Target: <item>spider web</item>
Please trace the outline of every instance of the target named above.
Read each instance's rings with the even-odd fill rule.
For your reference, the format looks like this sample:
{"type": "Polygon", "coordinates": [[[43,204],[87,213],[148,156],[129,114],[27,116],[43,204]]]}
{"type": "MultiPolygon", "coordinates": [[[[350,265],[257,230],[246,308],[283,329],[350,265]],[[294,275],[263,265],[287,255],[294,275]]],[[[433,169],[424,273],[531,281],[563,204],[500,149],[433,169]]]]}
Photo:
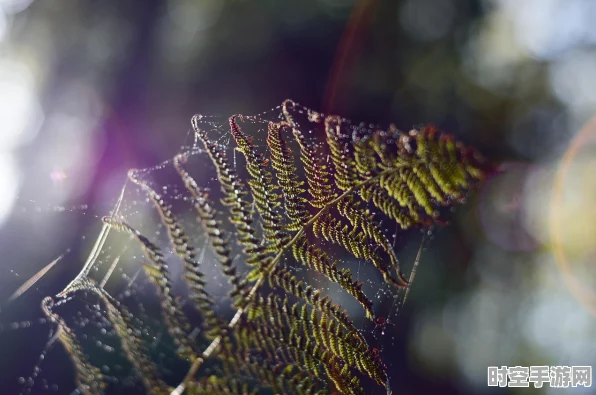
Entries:
{"type": "MultiPolygon", "coordinates": [[[[130,311],[134,318],[136,335],[144,339],[164,381],[174,387],[181,382],[188,369],[188,363],[176,357],[176,347],[168,334],[160,312],[160,300],[155,289],[142,269],[146,259],[138,242],[130,235],[115,231],[104,223],[80,272],[56,299],[53,309],[76,334],[91,363],[100,368],[108,385],[104,393],[144,393],[137,375],[125,356],[115,331],[97,297],[85,290],[69,292],[86,279],[91,279],[130,311]]],[[[333,245],[317,242],[319,247],[341,262],[339,267],[350,267],[354,279],[364,282],[363,291],[374,304],[376,322],[367,321],[359,304],[333,283],[297,264],[288,252],[280,262],[300,279],[321,290],[348,311],[350,317],[370,344],[386,362],[390,386],[393,382],[391,375],[398,367],[390,356],[396,341],[396,328],[399,324],[399,314],[411,289],[399,293],[385,284],[380,274],[368,263],[348,256],[333,245]]],[[[235,313],[228,293],[231,289],[197,219],[192,197],[173,166],[174,158],[169,159],[149,168],[134,170],[135,178],[158,193],[171,208],[189,238],[189,242],[198,252],[197,259],[205,276],[206,289],[216,302],[215,308],[217,315],[229,321],[235,313]]],[[[166,230],[157,211],[145,191],[129,179],[122,187],[110,215],[129,224],[159,247],[164,255],[173,284],[172,290],[193,327],[187,336],[200,339],[200,318],[189,300],[188,289],[183,280],[183,264],[171,248],[166,230]]],[[[74,370],[65,353],[57,343],[57,325],[45,319],[2,324],[1,330],[14,330],[37,324],[49,327],[46,341],[35,364],[28,373],[17,378],[21,393],[80,393],[81,389],[58,387],[53,381],[53,363],[74,370]]],[[[387,218],[380,218],[382,228],[389,237],[401,261],[404,272],[413,281],[423,242],[431,236],[431,231],[415,229],[404,231],[387,218]]],[[[185,168],[201,187],[216,201],[220,196],[220,187],[215,170],[207,154],[199,146],[193,132],[189,131],[185,140],[192,142],[179,148],[188,158],[185,168]]],[[[244,156],[234,148],[226,116],[197,116],[202,127],[206,129],[210,139],[215,140],[227,154],[230,164],[243,180],[247,178],[244,156]]],[[[241,126],[245,134],[252,136],[253,142],[262,152],[266,152],[267,122],[283,119],[280,105],[266,112],[244,117],[241,126]]],[[[307,139],[324,141],[324,130],[321,121],[325,115],[297,105],[294,117],[307,139]]],[[[59,256],[13,294],[12,299],[20,297],[60,261],[59,256]]],[[[378,125],[353,122],[343,117],[342,122],[351,133],[371,133],[378,125]]],[[[239,260],[241,249],[236,245],[232,255],[240,273],[247,274],[248,268],[239,260]]],[[[218,366],[211,363],[201,374],[217,373],[218,366]]],[[[297,146],[288,135],[284,137],[297,157],[297,146]]],[[[232,227],[224,224],[233,242],[236,238],[232,227]]],[[[300,170],[301,166],[296,159],[296,167],[300,170]]]]}

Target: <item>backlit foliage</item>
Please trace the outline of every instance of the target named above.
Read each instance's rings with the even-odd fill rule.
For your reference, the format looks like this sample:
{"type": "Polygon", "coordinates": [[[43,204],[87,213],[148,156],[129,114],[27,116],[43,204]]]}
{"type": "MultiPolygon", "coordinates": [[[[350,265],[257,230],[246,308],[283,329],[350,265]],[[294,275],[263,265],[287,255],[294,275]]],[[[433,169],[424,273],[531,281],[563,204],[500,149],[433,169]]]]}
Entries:
{"type": "MultiPolygon", "coordinates": [[[[349,269],[330,253],[330,248],[343,250],[344,255],[371,265],[396,293],[410,286],[385,229],[389,220],[403,229],[440,224],[441,209],[464,199],[466,192],[486,176],[488,167],[477,152],[429,126],[403,133],[394,127],[385,130],[352,124],[338,116],[324,116],[288,100],[282,103],[280,120],[266,122],[255,117],[233,116],[229,118],[229,136],[246,164],[241,174],[230,162],[229,154],[209,133],[209,123],[196,116],[191,119],[198,147],[175,157],[171,162],[191,197],[198,220],[219,265],[232,287],[230,294],[236,313],[229,323],[216,315],[214,298],[207,292],[195,248],[168,201],[132,170],[128,178],[142,190],[158,211],[172,250],[184,263],[184,279],[190,291],[190,299],[202,318],[202,339],[189,338],[190,324],[172,290],[172,281],[162,249],[130,224],[116,217],[103,218],[112,228],[129,234],[142,250],[146,259],[144,269],[160,296],[163,317],[180,357],[190,363],[188,374],[176,389],[165,384],[127,310],[89,278],[75,284],[63,294],[83,289],[98,295],[133,367],[149,393],[255,393],[266,386],[278,393],[330,393],[363,394],[365,383],[388,389],[388,371],[377,351],[369,345],[345,310],[321,290],[296,275],[296,266],[332,282],[358,302],[369,320],[377,320],[371,299],[349,269]],[[210,157],[220,191],[206,189],[190,174],[190,157],[201,154],[210,157]],[[242,130],[242,122],[263,123],[267,129],[264,149],[242,130]],[[323,136],[309,136],[308,125],[296,122],[297,114],[306,115],[310,123],[321,125],[323,136]],[[218,371],[201,372],[208,358],[218,362],[218,371]],[[240,272],[238,264],[247,265],[248,271],[240,272]]],[[[58,325],[58,337],[73,359],[80,391],[90,394],[100,393],[105,386],[99,371],[88,362],[73,332],[52,310],[53,300],[45,298],[43,308],[49,318],[58,325]]]]}

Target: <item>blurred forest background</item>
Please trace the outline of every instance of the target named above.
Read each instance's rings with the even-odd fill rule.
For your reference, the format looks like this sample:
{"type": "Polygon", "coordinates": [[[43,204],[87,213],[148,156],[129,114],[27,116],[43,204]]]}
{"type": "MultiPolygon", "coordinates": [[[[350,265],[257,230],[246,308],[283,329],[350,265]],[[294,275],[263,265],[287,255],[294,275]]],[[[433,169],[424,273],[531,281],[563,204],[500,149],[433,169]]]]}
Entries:
{"type": "MultiPolygon", "coordinates": [[[[13,394],[23,389],[16,378],[28,376],[47,340],[49,325],[35,325],[41,295],[55,295],[78,273],[101,224],[98,218],[109,212],[130,168],[149,167],[173,156],[185,142],[192,114],[253,114],[271,109],[288,97],[315,110],[382,124],[394,122],[402,131],[429,122],[482,150],[492,160],[504,163],[505,173],[490,180],[454,217],[451,226],[440,231],[425,252],[407,304],[390,330],[395,332],[394,382],[402,384],[394,393],[490,394],[540,392],[532,389],[487,388],[487,366],[595,365],[596,262],[596,125],[588,126],[596,105],[596,2],[591,0],[317,0],[283,1],[213,0],[62,1],[0,0],[0,385],[0,393],[13,394]],[[55,267],[30,291],[12,303],[5,302],[21,284],[70,247],[68,258],[55,267]]],[[[70,364],[58,350],[42,365],[49,389],[36,388],[34,393],[69,393],[73,388],[70,364]]],[[[592,388],[549,389],[547,385],[540,393],[594,393],[592,388]]]]}

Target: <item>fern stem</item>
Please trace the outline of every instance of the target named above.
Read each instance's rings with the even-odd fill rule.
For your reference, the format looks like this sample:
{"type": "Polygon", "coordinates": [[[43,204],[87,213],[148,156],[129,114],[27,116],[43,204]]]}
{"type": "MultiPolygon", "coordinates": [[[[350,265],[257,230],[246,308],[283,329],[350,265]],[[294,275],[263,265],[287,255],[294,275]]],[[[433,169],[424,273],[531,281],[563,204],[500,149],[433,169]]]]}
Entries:
{"type": "MultiPolygon", "coordinates": [[[[192,380],[198,370],[204,361],[209,358],[212,353],[217,349],[222,339],[222,335],[219,335],[214,339],[200,356],[194,360],[190,368],[182,382],[175,390],[171,392],[171,395],[181,395],[184,391],[186,387],[192,380]]],[[[245,307],[239,308],[236,312],[233,318],[229,322],[227,327],[231,329],[235,326],[248,306],[248,302],[245,307]]],[[[265,277],[266,276],[261,276],[255,283],[248,294],[247,298],[249,301],[263,282],[265,277]]]]}
{"type": "MultiPolygon", "coordinates": [[[[280,260],[289,247],[296,243],[305,232],[307,228],[315,222],[319,217],[325,213],[334,205],[352,193],[371,182],[378,180],[383,176],[392,172],[405,165],[397,165],[396,167],[382,171],[377,175],[359,183],[346,190],[346,191],[331,201],[322,208],[306,223],[302,227],[288,243],[280,248],[279,252],[270,264],[268,269],[272,269],[280,260]]],[[[404,283],[403,286],[405,287],[409,284],[399,269],[397,274],[404,283]]],[[[263,278],[267,272],[267,271],[260,277],[263,278]]]]}
{"type": "MultiPolygon", "coordinates": [[[[278,253],[261,275],[255,283],[247,296],[247,302],[244,307],[238,309],[233,317],[227,326],[230,330],[237,324],[257,290],[264,281],[267,272],[272,269],[281,259],[283,255],[291,246],[297,242],[307,229],[312,224],[331,207],[349,195],[365,185],[375,181],[384,175],[391,173],[401,166],[383,171],[375,176],[359,183],[350,188],[323,207],[306,223],[300,229],[288,243],[281,247],[278,253]]],[[[189,384],[204,361],[210,357],[213,352],[217,349],[222,339],[222,335],[219,335],[213,340],[201,355],[201,356],[195,359],[182,382],[175,390],[171,392],[171,395],[181,395],[189,384]]],[[[403,276],[401,272],[398,272],[398,276],[407,286],[409,283],[403,276]]]]}

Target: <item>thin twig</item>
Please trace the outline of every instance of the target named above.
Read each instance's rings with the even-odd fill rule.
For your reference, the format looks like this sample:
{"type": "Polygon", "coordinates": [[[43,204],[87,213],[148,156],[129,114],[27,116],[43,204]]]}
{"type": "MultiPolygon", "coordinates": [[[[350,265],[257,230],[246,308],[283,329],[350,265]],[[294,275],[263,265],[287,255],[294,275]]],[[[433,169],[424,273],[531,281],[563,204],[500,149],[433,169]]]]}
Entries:
{"type": "Polygon", "coordinates": [[[425,239],[423,235],[417,254],[413,267],[408,280],[408,283],[404,297],[403,304],[402,302],[402,307],[404,306],[409,293],[411,288],[411,286],[414,280],[417,268],[419,264],[424,243],[425,239]]]}
{"type": "Polygon", "coordinates": [[[63,258],[66,254],[70,252],[70,248],[67,251],[55,259],[34,275],[15,291],[8,300],[8,302],[12,302],[24,293],[38,282],[51,268],[63,258]]]}

